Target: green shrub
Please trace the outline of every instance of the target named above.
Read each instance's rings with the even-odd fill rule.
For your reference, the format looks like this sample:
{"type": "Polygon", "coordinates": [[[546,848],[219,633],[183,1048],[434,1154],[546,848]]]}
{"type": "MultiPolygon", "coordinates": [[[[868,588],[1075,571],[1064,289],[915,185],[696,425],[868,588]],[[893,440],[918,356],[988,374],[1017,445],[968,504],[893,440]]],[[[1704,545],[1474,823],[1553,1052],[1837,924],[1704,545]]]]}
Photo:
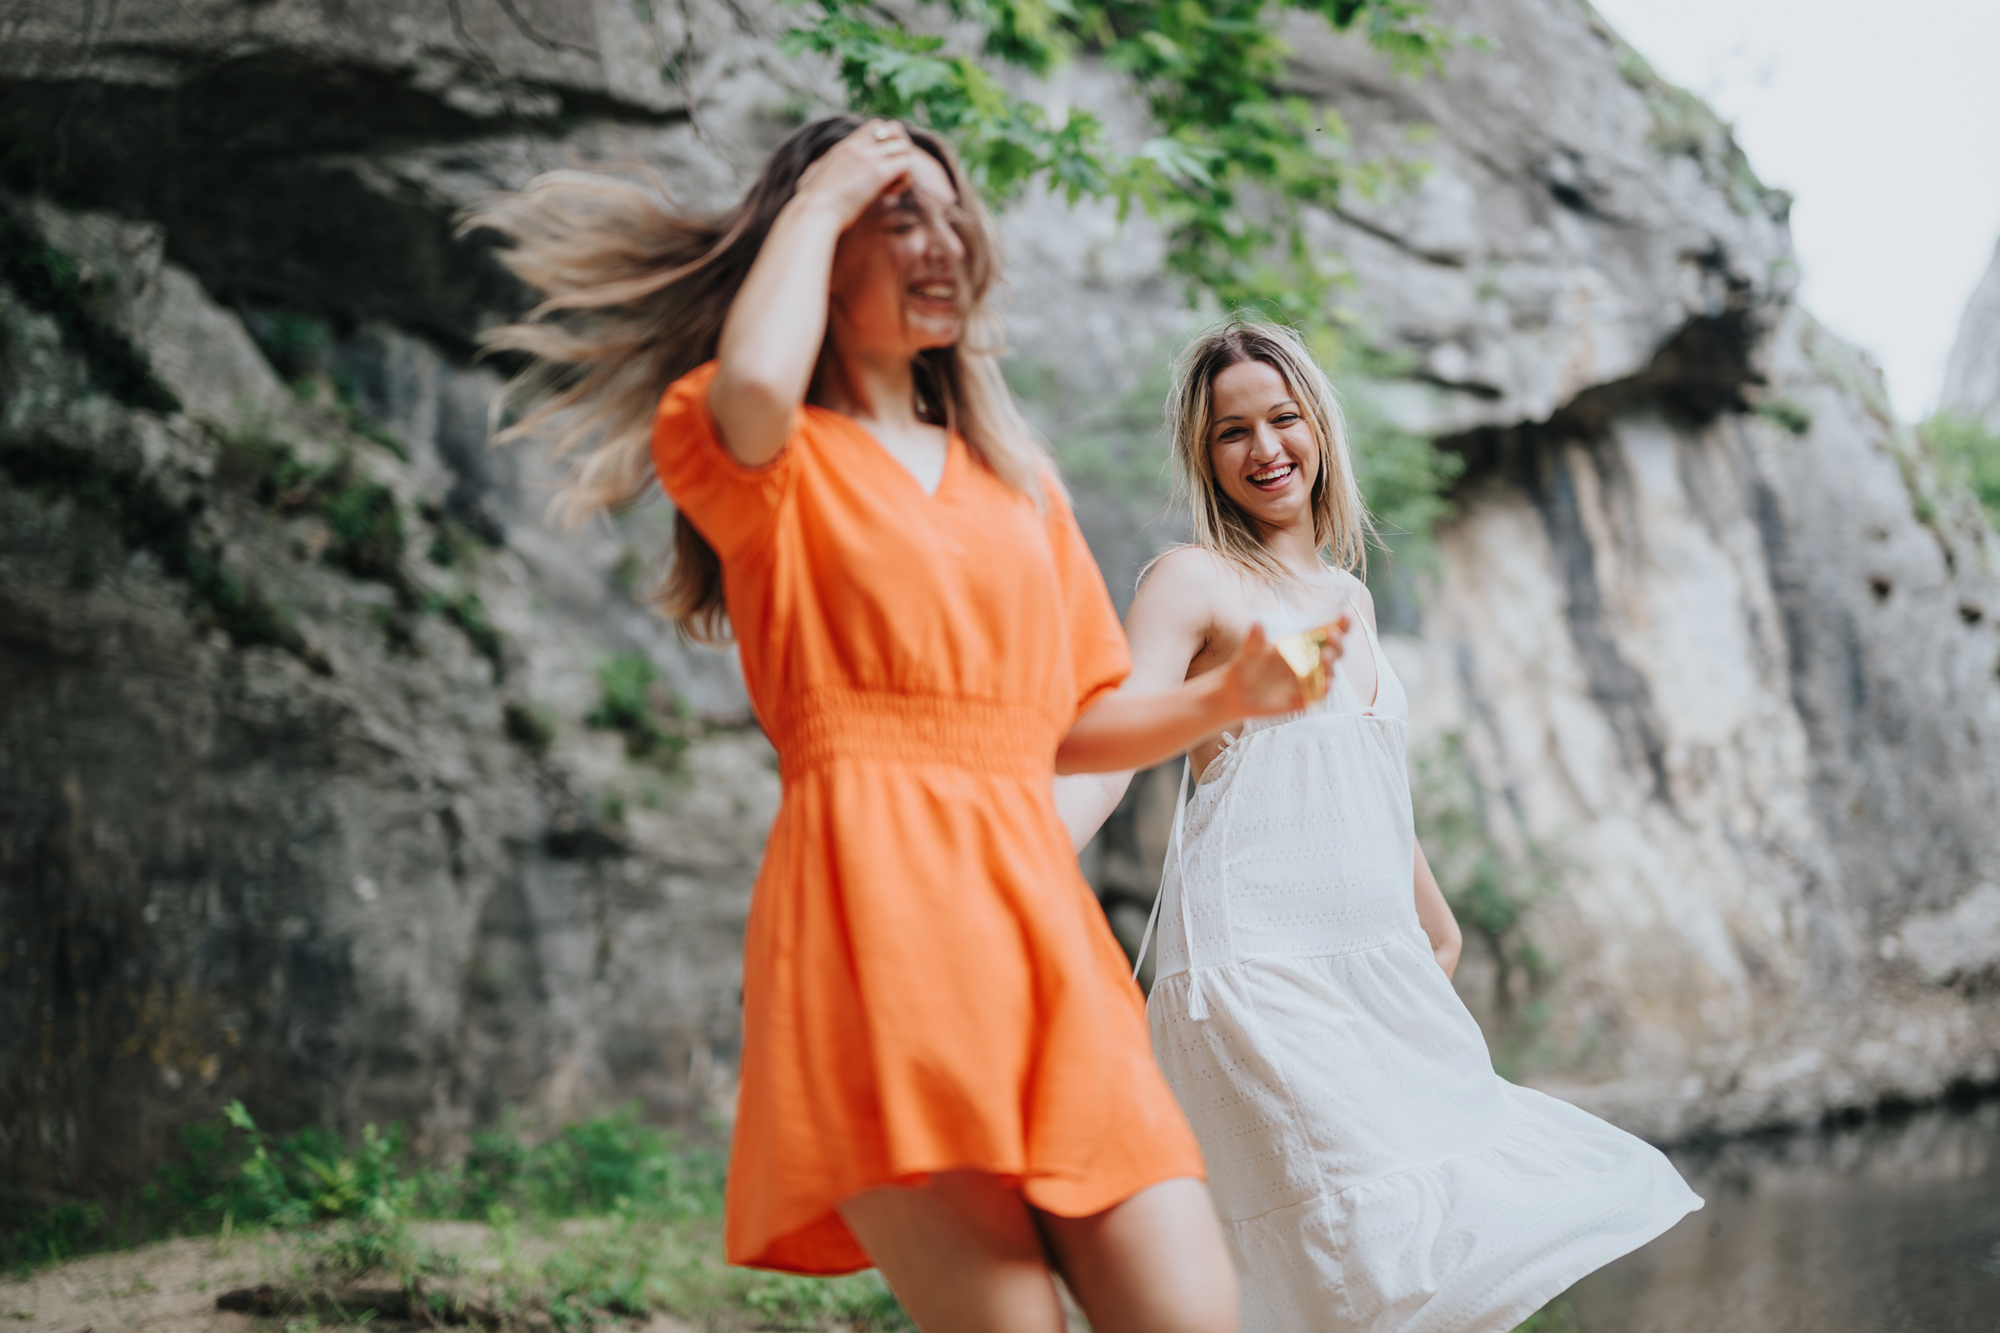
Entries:
{"type": "Polygon", "coordinates": [[[100,1205],[90,1201],[68,1201],[38,1208],[18,1198],[0,1200],[0,1269],[15,1270],[57,1262],[106,1248],[121,1239],[100,1205]]]}
{"type": "Polygon", "coordinates": [[[315,376],[325,373],[332,364],[333,336],[331,328],[324,320],[296,311],[252,312],[245,313],[243,324],[276,373],[297,391],[315,376]]]}
{"type": "Polygon", "coordinates": [[[1811,429],[1813,418],[1809,410],[1797,402],[1787,399],[1774,399],[1759,405],[1756,409],[1758,415],[1772,422],[1795,436],[1804,435],[1811,429]]]}
{"type": "Polygon", "coordinates": [[[401,509],[393,493],[385,487],[355,474],[345,460],[321,476],[311,498],[311,506],[325,518],[335,537],[326,554],[326,559],[360,578],[394,584],[404,580],[401,567],[404,533],[401,509]]]}
{"type": "Polygon", "coordinates": [[[451,1187],[451,1202],[441,1205],[454,1215],[482,1218],[500,1207],[522,1216],[557,1218],[601,1215],[620,1210],[642,1217],[720,1217],[725,1162],[719,1153],[692,1149],[638,1121],[636,1108],[628,1108],[569,1127],[539,1144],[526,1144],[518,1134],[504,1130],[478,1134],[451,1187]]]}
{"type": "Polygon", "coordinates": [[[1931,417],[1918,427],[1919,438],[1937,455],[1949,482],[1966,488],[1976,497],[1991,523],[2000,528],[2000,432],[1991,431],[1976,421],[1941,413],[1931,417]]]}
{"type": "Polygon", "coordinates": [[[359,578],[385,583],[407,594],[407,578],[402,566],[405,532],[402,507],[392,491],[364,475],[351,455],[344,452],[323,467],[300,460],[290,444],[255,428],[228,436],[221,441],[216,464],[217,483],[248,492],[280,513],[311,513],[326,521],[332,537],[322,558],[359,578]]]}
{"type": "Polygon", "coordinates": [[[616,654],[600,665],[598,675],[601,693],[599,703],[584,719],[590,727],[623,732],[628,754],[635,758],[650,758],[668,767],[675,765],[698,731],[682,701],[668,693],[662,701],[656,668],[643,653],[628,651],[616,654]]]}

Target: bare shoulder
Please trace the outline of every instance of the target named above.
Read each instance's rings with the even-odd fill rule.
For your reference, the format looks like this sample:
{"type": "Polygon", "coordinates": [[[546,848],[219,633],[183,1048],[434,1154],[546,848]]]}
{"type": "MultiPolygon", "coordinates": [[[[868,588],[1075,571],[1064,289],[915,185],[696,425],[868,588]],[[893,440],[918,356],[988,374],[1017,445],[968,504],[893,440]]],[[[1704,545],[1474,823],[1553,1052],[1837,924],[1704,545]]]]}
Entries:
{"type": "Polygon", "coordinates": [[[1137,588],[1125,622],[1134,657],[1134,678],[1147,688],[1163,688],[1179,683],[1214,635],[1218,624],[1227,617],[1228,600],[1225,591],[1234,575],[1219,558],[1197,546],[1181,546],[1166,553],[1151,566],[1137,588]]]}
{"type": "Polygon", "coordinates": [[[1209,596],[1229,586],[1235,579],[1234,571],[1222,557],[1199,545],[1187,544],[1172,548],[1158,558],[1149,566],[1137,592],[1137,596],[1171,597],[1180,600],[1192,595],[1209,596]]]}
{"type": "Polygon", "coordinates": [[[1344,588],[1365,619],[1370,630],[1379,633],[1374,599],[1366,583],[1350,571],[1336,571],[1344,588]]]}

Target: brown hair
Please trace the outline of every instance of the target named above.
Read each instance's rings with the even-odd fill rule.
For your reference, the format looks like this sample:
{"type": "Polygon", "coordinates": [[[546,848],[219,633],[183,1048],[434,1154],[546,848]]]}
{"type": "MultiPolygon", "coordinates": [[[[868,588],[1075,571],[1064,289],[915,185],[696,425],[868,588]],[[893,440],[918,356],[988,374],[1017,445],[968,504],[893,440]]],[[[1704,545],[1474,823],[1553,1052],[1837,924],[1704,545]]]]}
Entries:
{"type": "Polygon", "coordinates": [[[1189,503],[1196,544],[1263,578],[1282,579],[1286,574],[1266,548],[1257,524],[1216,483],[1208,437],[1213,421],[1213,384],[1217,375],[1233,365],[1253,361],[1268,365],[1282,377],[1311,429],[1318,448],[1318,469],[1311,496],[1314,542],[1321,552],[1341,569],[1366,575],[1366,546],[1375,531],[1354,479],[1347,433],[1337,394],[1295,330],[1264,321],[1239,318],[1197,337],[1179,357],[1167,415],[1178,490],[1189,503]]]}
{"type": "MultiPolygon", "coordinates": [[[[527,413],[495,437],[503,442],[550,430],[554,457],[572,459],[551,511],[570,521],[638,503],[652,488],[651,427],[659,397],[672,382],[714,356],[724,319],[772,225],[809,165],[866,122],[839,114],[803,126],[777,147],[742,200],[720,215],[699,216],[677,209],[656,176],[637,181],[601,168],[552,172],[466,216],[460,233],[491,228],[513,243],[499,257],[544,299],[522,320],[484,335],[489,349],[527,354],[528,364],[509,384],[502,402],[528,404],[527,413]]],[[[966,318],[960,343],[920,353],[915,366],[920,411],[956,431],[995,474],[1040,501],[1054,474],[1046,450],[1022,417],[998,370],[1002,343],[987,299],[998,277],[997,244],[985,209],[945,140],[923,129],[904,125],[915,145],[941,163],[960,197],[947,219],[964,244],[960,288],[966,318]]],[[[655,600],[688,636],[712,643],[728,637],[719,558],[693,525],[675,514],[671,564],[655,600]]]]}

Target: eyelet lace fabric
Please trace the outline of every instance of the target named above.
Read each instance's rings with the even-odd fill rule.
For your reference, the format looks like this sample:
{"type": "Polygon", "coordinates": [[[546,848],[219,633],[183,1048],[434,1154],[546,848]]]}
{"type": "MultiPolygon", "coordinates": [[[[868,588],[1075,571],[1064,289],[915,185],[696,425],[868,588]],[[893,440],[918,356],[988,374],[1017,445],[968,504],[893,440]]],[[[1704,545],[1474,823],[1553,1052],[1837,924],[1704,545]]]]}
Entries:
{"type": "Polygon", "coordinates": [[[1702,1203],[1655,1148],[1569,1105],[1496,1076],[1482,1035],[1436,961],[1414,912],[1414,835],[1406,763],[1407,697],[1371,634],[1364,634],[1381,679],[1373,707],[1363,707],[1341,673],[1321,705],[1286,718],[1249,722],[1213,761],[1178,814],[1160,899],[1158,976],[1147,1007],[1156,1057],[1202,1145],[1214,1197],[1243,1277],[1244,1332],[1334,1330],[1357,1333],[1505,1333],[1580,1277],[1655,1237],[1702,1203]]]}

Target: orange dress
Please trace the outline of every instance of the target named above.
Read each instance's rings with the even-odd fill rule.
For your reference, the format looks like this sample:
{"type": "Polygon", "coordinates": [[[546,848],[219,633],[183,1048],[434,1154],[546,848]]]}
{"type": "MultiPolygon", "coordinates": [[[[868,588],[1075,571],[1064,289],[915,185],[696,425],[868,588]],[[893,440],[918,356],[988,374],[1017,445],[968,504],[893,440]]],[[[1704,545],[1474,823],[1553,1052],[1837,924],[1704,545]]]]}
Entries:
{"type": "Polygon", "coordinates": [[[826,409],[802,407],[783,454],[761,469],[744,468],[721,447],[706,406],[713,362],[679,379],[662,398],[652,448],[663,489],[717,551],[750,698],[779,755],[784,791],[751,902],[745,947],[744,1039],[726,1199],[726,1251],[732,1263],[819,1275],[869,1266],[835,1205],[867,1189],[963,1167],[1015,1179],[1030,1204],[1061,1216],[1089,1216],[1167,1178],[1204,1175],[1197,1144],[1152,1059],[1141,994],[1076,861],[1050,795],[1055,750],[1078,714],[1128,674],[1129,652],[1099,572],[1062,498],[1037,506],[993,475],[955,435],[933,496],[856,421],[826,409]]]}

